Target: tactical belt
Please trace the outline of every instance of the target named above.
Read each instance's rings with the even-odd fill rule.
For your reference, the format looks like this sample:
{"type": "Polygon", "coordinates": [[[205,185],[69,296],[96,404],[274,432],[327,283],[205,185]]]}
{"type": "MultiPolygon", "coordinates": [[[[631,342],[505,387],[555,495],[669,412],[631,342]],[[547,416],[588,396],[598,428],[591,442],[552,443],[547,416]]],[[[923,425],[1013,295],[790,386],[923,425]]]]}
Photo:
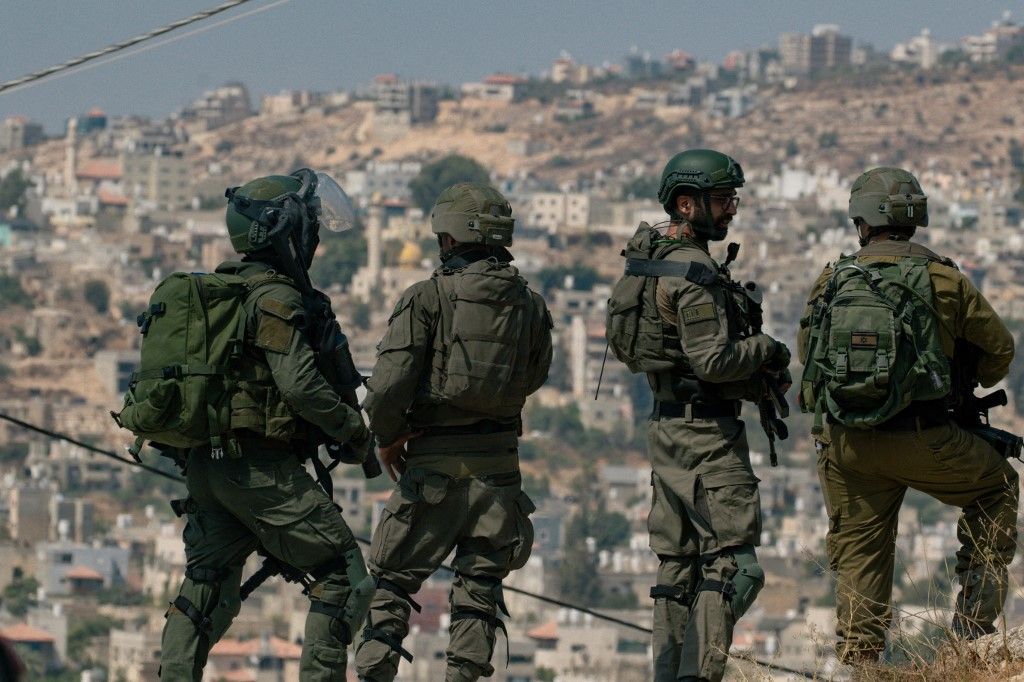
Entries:
{"type": "Polygon", "coordinates": [[[518,439],[516,430],[506,430],[501,432],[439,435],[432,434],[419,436],[409,441],[407,451],[411,454],[433,454],[479,456],[487,456],[501,454],[517,455],[518,439]]]}
{"type": "Polygon", "coordinates": [[[739,417],[741,410],[741,401],[725,401],[717,403],[706,403],[667,401],[655,401],[650,418],[654,421],[663,419],[684,417],[688,419],[712,419],[730,417],[739,417]]]}
{"type": "MultiPolygon", "coordinates": [[[[922,429],[932,428],[946,425],[951,421],[947,409],[945,400],[934,400],[932,401],[916,401],[895,416],[886,421],[874,426],[874,430],[899,432],[904,431],[916,431],[922,429]]],[[[829,413],[828,421],[833,424],[838,423],[829,413]]]]}
{"type": "MultiPolygon", "coordinates": [[[[408,466],[426,469],[447,475],[457,479],[491,477],[502,474],[511,474],[508,484],[514,483],[518,474],[519,464],[518,455],[514,453],[493,455],[483,454],[474,455],[458,454],[438,454],[434,453],[424,454],[409,453],[407,459],[408,466]]],[[[501,485],[499,481],[494,485],[501,485]]]]}
{"type": "Polygon", "coordinates": [[[426,437],[459,435],[473,435],[517,432],[517,424],[502,423],[495,420],[485,419],[472,424],[464,425],[440,426],[432,426],[422,429],[422,435],[426,437]]]}

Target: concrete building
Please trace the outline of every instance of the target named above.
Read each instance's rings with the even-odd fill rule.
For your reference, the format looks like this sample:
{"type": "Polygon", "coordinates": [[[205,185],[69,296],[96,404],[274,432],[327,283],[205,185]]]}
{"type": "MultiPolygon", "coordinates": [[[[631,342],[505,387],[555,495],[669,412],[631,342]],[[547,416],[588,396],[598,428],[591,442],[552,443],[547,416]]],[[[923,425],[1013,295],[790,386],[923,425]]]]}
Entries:
{"type": "Polygon", "coordinates": [[[252,115],[252,109],[248,92],[245,86],[239,83],[230,83],[206,92],[198,99],[179,113],[178,118],[188,130],[195,132],[209,131],[240,120],[252,115]]]}
{"type": "Polygon", "coordinates": [[[364,169],[346,171],[344,186],[348,195],[355,199],[369,200],[376,195],[383,199],[397,199],[407,201],[411,199],[409,182],[418,175],[422,167],[421,161],[406,161],[368,162],[364,169]]]}
{"type": "Polygon", "coordinates": [[[12,538],[22,542],[35,543],[49,538],[50,524],[49,504],[52,493],[49,489],[31,487],[25,485],[10,490],[9,505],[9,529],[12,538]]]}
{"type": "Polygon", "coordinates": [[[786,33],[779,36],[779,56],[786,73],[801,75],[812,74],[850,64],[852,48],[852,38],[839,33],[838,25],[827,24],[814,27],[811,34],[786,33]]]}
{"type": "Polygon", "coordinates": [[[158,679],[158,671],[160,664],[161,640],[161,632],[157,630],[140,629],[134,630],[112,629],[110,633],[110,639],[108,663],[108,679],[126,682],[148,682],[158,679]]]}
{"type": "Polygon", "coordinates": [[[985,63],[992,62],[1005,58],[1013,48],[1024,45],[1024,27],[1011,22],[1009,10],[1003,14],[1001,21],[994,21],[990,29],[977,36],[967,36],[962,39],[961,44],[964,51],[972,61],[985,63]]]}
{"type": "Polygon", "coordinates": [[[42,124],[30,120],[23,116],[15,116],[5,119],[0,128],[0,153],[15,151],[37,144],[44,140],[44,132],[42,124]]]}
{"type": "Polygon", "coordinates": [[[523,207],[518,210],[527,225],[541,228],[553,234],[563,232],[577,232],[585,230],[589,222],[590,195],[582,193],[558,192],[537,192],[528,194],[522,202],[516,204],[523,207]]]}
{"type": "Polygon", "coordinates": [[[41,586],[48,595],[64,595],[71,594],[75,578],[69,579],[67,575],[85,575],[79,569],[83,567],[98,572],[102,579],[104,589],[123,584],[128,574],[129,551],[120,547],[95,546],[69,542],[55,542],[37,544],[38,577],[41,586]]]}
{"type": "Polygon", "coordinates": [[[461,87],[462,97],[489,101],[504,102],[518,101],[522,96],[523,88],[528,81],[525,77],[515,74],[492,74],[481,82],[473,83],[464,83],[461,87]]]}
{"type": "Polygon", "coordinates": [[[131,199],[157,209],[172,210],[188,207],[193,194],[191,166],[183,151],[157,147],[152,150],[133,148],[121,154],[121,161],[125,194],[131,199]]]}
{"type": "Polygon", "coordinates": [[[434,122],[437,116],[440,91],[436,83],[429,81],[404,81],[391,74],[376,77],[373,87],[374,99],[374,126],[394,124],[414,125],[434,122]]]}

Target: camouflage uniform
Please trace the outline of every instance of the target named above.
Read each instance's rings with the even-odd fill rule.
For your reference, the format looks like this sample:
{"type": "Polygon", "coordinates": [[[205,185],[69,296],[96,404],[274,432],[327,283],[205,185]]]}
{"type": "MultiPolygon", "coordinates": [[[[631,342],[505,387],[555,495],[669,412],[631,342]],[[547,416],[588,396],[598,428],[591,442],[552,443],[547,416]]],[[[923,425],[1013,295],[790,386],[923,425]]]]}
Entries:
{"type": "MultiPolygon", "coordinates": [[[[453,550],[455,574],[450,595],[452,615],[446,680],[468,682],[494,673],[491,664],[496,628],[505,628],[497,613],[505,612],[500,581],[528,560],[534,533],[528,516],[535,508],[521,487],[517,449],[518,417],[457,408],[439,399],[447,352],[460,353],[458,339],[452,338],[443,321],[439,291],[458,286],[458,280],[481,267],[497,268],[496,273],[514,277],[514,267],[494,264],[512,259],[502,248],[493,262],[494,251],[476,248],[446,262],[433,279],[414,284],[401,296],[380,345],[365,404],[371,427],[381,444],[390,444],[409,432],[422,433],[409,442],[406,467],[373,535],[368,565],[378,582],[363,640],[357,648],[356,667],[360,678],[377,682],[395,679],[400,655],[412,660],[401,644],[408,631],[409,610],[419,607],[412,596],[453,550]]],[[[528,348],[529,361],[521,367],[524,397],[544,384],[551,361],[550,317],[541,297],[530,291],[531,312],[518,340],[528,348]]]]}
{"type": "MultiPolygon", "coordinates": [[[[961,635],[989,631],[1002,609],[1007,587],[1006,566],[1015,554],[1019,479],[1016,471],[985,442],[950,421],[944,405],[917,405],[873,429],[853,429],[831,421],[817,439],[818,467],[829,520],[826,548],[831,569],[837,573],[837,653],[842,660],[874,658],[885,648],[885,636],[891,621],[891,603],[898,513],[908,487],[962,509],[957,533],[963,547],[957,553],[956,572],[962,588],[956,603],[954,629],[961,635]]],[[[1015,350],[1012,336],[981,293],[948,260],[911,241],[874,241],[856,255],[863,262],[896,262],[912,256],[929,258],[928,270],[934,294],[934,306],[943,322],[938,327],[944,354],[952,359],[955,340],[946,328],[980,348],[977,379],[987,388],[1006,376],[1015,350]]],[[[833,269],[827,266],[813,285],[799,333],[799,358],[806,364],[812,307],[823,294],[833,269]]]]}
{"type": "MultiPolygon", "coordinates": [[[[267,553],[316,579],[310,591],[311,609],[307,617],[300,671],[303,680],[345,681],[346,648],[353,634],[340,616],[350,597],[352,577],[366,571],[354,539],[339,510],[300,463],[305,423],[314,424],[342,443],[365,431],[361,416],[344,405],[317,370],[312,350],[303,332],[304,316],[300,294],[295,288],[279,280],[257,288],[244,304],[247,321],[244,354],[246,380],[232,400],[232,425],[241,457],[212,459],[208,447],[188,453],[186,471],[189,496],[179,507],[188,514],[183,536],[187,559],[186,576],[167,614],[162,643],[162,679],[200,681],[210,648],[221,638],[240,609],[239,589],[244,561],[261,545],[267,553]]],[[[255,279],[267,274],[271,266],[257,262],[225,262],[216,270],[255,279]]]]}
{"type": "MultiPolygon", "coordinates": [[[[672,371],[647,374],[656,402],[648,428],[648,449],[652,467],[653,503],[648,522],[651,548],[660,559],[657,585],[650,592],[655,601],[654,636],[655,680],[686,679],[721,680],[735,622],[741,614],[732,612],[734,581],[739,571],[760,572],[753,549],[760,543],[761,519],[758,479],[752,471],[744,425],[740,418],[740,399],[757,399],[763,383],[754,376],[786,347],[763,333],[743,338],[740,332],[746,321],[738,318],[738,308],[720,279],[703,285],[681,277],[660,277],[657,289],[657,304],[664,326],[676,336],[683,355],[672,371]]],[[[666,242],[665,253],[654,255],[665,260],[699,263],[715,273],[720,271],[704,243],[685,238],[666,242]]]]}

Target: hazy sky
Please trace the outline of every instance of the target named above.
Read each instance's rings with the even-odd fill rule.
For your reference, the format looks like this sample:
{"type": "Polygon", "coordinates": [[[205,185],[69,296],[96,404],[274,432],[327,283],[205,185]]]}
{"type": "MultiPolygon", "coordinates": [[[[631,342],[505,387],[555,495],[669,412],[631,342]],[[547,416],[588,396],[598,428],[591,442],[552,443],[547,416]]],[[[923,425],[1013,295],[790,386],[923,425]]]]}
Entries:
{"type": "MultiPolygon", "coordinates": [[[[618,61],[634,45],[657,56],[679,47],[702,59],[719,60],[727,51],[776,44],[779,32],[808,32],[817,23],[839,23],[843,31],[882,50],[929,27],[936,39],[952,41],[965,34],[982,32],[1007,9],[1015,10],[1014,20],[1024,21],[1024,4],[1017,0],[861,0],[857,2],[828,2],[821,0],[739,0],[715,3],[674,0],[641,2],[530,0],[450,0],[441,3],[418,0],[255,0],[184,31],[280,2],[267,10],[148,51],[0,96],[0,118],[20,113],[45,123],[49,132],[58,132],[66,118],[98,105],[109,114],[164,115],[195,98],[204,90],[234,79],[247,84],[256,104],[260,94],[288,89],[349,89],[385,72],[452,83],[479,78],[497,70],[537,73],[564,49],[583,62],[618,61]]],[[[0,81],[6,81],[125,39],[221,3],[217,0],[3,0],[0,34],[3,46],[0,81]]]]}

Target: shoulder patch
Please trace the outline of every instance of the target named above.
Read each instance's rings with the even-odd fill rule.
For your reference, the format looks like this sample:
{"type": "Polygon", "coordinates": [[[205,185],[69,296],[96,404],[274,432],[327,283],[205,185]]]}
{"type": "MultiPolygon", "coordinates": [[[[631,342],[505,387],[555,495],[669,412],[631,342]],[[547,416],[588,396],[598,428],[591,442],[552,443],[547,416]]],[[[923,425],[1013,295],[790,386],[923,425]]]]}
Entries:
{"type": "Polygon", "coordinates": [[[258,302],[257,307],[262,311],[280,319],[290,321],[297,317],[301,317],[305,314],[301,309],[294,306],[268,296],[264,296],[258,302]]]}
{"type": "Polygon", "coordinates": [[[262,313],[257,326],[255,343],[256,347],[272,352],[283,353],[290,349],[293,334],[296,328],[303,328],[305,321],[304,311],[282,302],[265,296],[258,302],[257,306],[262,313]]]}
{"type": "Polygon", "coordinates": [[[713,303],[703,303],[696,305],[686,307],[681,310],[681,317],[684,324],[689,325],[716,319],[715,307],[713,303]]]}

